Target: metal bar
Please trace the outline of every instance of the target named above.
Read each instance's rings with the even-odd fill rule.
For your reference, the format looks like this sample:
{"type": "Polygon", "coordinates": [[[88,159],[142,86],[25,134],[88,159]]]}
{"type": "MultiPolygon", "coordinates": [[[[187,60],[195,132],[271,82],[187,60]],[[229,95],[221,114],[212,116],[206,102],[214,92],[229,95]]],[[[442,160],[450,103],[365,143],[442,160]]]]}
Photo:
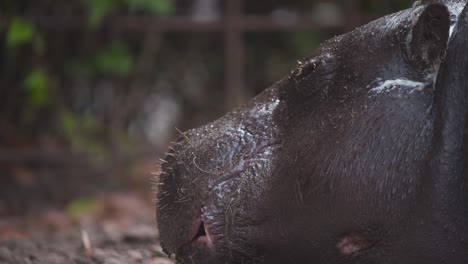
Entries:
{"type": "MultiPolygon", "coordinates": [[[[166,18],[145,17],[137,16],[129,16],[127,17],[110,17],[103,22],[103,27],[116,29],[125,31],[142,32],[148,32],[152,31],[159,32],[169,31],[174,32],[223,32],[227,23],[225,19],[212,22],[198,22],[189,17],[177,16],[166,18]]],[[[253,15],[247,15],[235,20],[236,27],[241,31],[278,31],[301,30],[344,30],[350,23],[335,25],[329,25],[323,24],[310,18],[300,18],[292,23],[284,24],[280,21],[276,20],[269,16],[253,15]]],[[[47,16],[33,18],[39,27],[46,30],[55,31],[81,30],[86,29],[86,21],[84,17],[69,17],[47,16]]],[[[353,26],[359,25],[359,14],[354,13],[354,18],[353,26]]],[[[364,17],[363,22],[370,21],[376,17],[364,17]]]]}

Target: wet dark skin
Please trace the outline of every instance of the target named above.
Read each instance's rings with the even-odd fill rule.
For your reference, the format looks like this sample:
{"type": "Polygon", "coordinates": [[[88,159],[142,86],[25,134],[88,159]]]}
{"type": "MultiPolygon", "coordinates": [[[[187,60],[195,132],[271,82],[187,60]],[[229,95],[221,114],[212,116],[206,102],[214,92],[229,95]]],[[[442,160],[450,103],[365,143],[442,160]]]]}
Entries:
{"type": "Polygon", "coordinates": [[[423,1],[413,8],[384,17],[349,33],[327,41],[310,56],[302,60],[294,71],[248,103],[205,126],[184,132],[165,157],[159,180],[157,214],[162,245],[167,254],[175,254],[178,263],[224,263],[415,264],[468,264],[468,205],[464,164],[463,134],[468,96],[468,8],[465,1],[423,1]]]}

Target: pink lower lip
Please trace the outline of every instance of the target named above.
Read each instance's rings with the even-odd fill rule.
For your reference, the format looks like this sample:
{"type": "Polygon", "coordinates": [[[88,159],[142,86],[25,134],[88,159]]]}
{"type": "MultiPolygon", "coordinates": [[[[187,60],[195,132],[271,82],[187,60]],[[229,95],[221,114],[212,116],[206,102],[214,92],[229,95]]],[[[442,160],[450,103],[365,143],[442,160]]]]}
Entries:
{"type": "Polygon", "coordinates": [[[209,238],[207,237],[209,236],[201,236],[197,238],[194,241],[199,243],[203,243],[210,244],[211,242],[209,238]]]}

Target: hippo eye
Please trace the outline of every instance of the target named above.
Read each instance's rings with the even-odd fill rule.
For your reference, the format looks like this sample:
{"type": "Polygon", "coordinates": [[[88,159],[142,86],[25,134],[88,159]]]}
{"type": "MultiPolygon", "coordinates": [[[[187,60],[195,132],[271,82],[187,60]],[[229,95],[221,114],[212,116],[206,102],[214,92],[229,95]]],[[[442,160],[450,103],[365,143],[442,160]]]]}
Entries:
{"type": "Polygon", "coordinates": [[[300,61],[298,61],[298,66],[296,70],[294,71],[293,72],[293,77],[296,81],[300,81],[302,79],[306,76],[314,72],[316,69],[319,63],[319,61],[312,59],[313,60],[308,60],[304,62],[300,61]]]}

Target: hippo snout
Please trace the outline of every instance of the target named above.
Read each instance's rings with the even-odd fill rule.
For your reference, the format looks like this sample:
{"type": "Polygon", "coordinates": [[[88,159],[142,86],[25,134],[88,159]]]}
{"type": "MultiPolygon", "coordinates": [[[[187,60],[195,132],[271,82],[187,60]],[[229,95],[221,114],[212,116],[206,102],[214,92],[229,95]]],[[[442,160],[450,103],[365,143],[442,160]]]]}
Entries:
{"type": "Polygon", "coordinates": [[[203,255],[210,254],[214,256],[229,249],[232,244],[237,244],[243,232],[257,224],[249,221],[256,213],[250,211],[260,200],[252,201],[252,196],[262,197],[262,193],[268,190],[268,172],[272,170],[275,154],[281,145],[279,129],[274,116],[276,111],[280,111],[281,104],[276,90],[263,94],[247,105],[205,126],[182,133],[177,143],[172,146],[164,159],[160,174],[157,211],[159,228],[163,249],[169,254],[176,254],[183,257],[184,251],[193,256],[194,252],[203,255]]]}

